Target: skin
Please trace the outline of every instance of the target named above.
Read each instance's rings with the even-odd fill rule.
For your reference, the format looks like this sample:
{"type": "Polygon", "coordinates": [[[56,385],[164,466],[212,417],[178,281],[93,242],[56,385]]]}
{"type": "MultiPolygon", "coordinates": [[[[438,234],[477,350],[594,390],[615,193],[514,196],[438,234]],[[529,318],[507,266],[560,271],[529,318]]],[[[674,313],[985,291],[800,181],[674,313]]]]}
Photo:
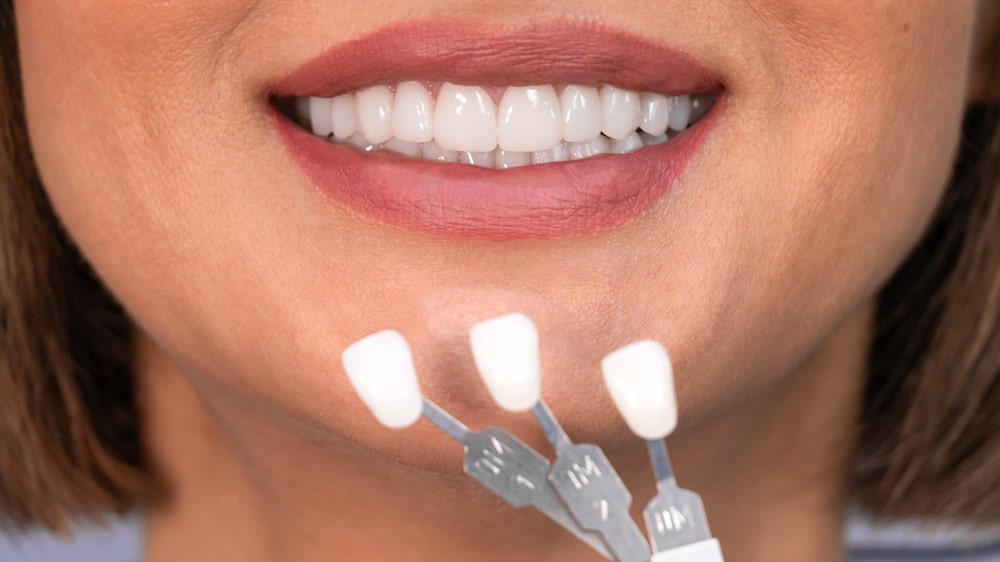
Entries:
{"type": "Polygon", "coordinates": [[[350,388],[340,366],[340,352],[353,341],[385,327],[397,328],[411,341],[424,393],[474,428],[500,424],[547,452],[531,416],[501,413],[474,375],[466,334],[472,323],[514,310],[528,313],[539,327],[545,376],[543,394],[574,439],[604,446],[642,506],[653,490],[643,444],[627,432],[599,381],[600,356],[630,341],[651,337],[667,344],[676,365],[681,425],[669,442],[680,482],[704,495],[712,527],[731,561],[836,561],[875,294],[920,236],[944,190],[955,148],[968,84],[976,6],[972,0],[861,0],[643,1],[621,6],[582,0],[560,7],[550,2],[350,1],[320,3],[231,0],[196,2],[22,0],[16,4],[28,122],[37,162],[51,200],[70,234],[136,323],[136,371],[142,387],[150,452],[169,483],[168,495],[148,509],[147,560],[475,560],[599,560],[538,514],[510,509],[460,475],[460,450],[426,422],[396,433],[377,426],[350,388]],[[729,105],[676,190],[656,208],[622,229],[583,238],[496,243],[433,240],[361,219],[317,194],[280,144],[260,94],[270,82],[336,44],[402,20],[459,17],[509,24],[558,17],[591,19],[680,47],[724,76],[729,105]]]}

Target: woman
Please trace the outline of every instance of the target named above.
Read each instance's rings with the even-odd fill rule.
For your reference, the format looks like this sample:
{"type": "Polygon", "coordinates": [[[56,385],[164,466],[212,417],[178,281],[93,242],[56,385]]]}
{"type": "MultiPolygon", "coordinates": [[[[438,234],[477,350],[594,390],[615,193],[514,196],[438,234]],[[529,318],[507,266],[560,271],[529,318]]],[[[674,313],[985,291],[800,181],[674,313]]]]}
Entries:
{"type": "Polygon", "coordinates": [[[997,113],[975,111],[962,144],[961,120],[969,104],[997,100],[996,4],[986,1],[759,0],[741,3],[465,2],[63,2],[3,2],[5,84],[3,97],[2,304],[0,510],[11,522],[63,528],[70,519],[142,507],[146,560],[587,560],[600,558],[537,514],[509,508],[461,475],[459,448],[425,422],[397,433],[375,425],[344,377],[339,355],[351,342],[385,327],[400,330],[411,342],[424,393],[474,428],[500,424],[540,449],[545,441],[529,417],[499,412],[474,374],[466,333],[474,323],[509,312],[524,311],[540,326],[545,397],[573,439],[602,445],[641,505],[653,492],[642,442],[628,433],[599,382],[599,358],[629,341],[653,337],[670,349],[677,375],[680,426],[669,442],[680,482],[701,494],[728,561],[840,561],[843,516],[854,500],[878,515],[982,522],[1000,519],[1000,372],[1000,198],[997,113]],[[565,162],[548,162],[526,115],[546,115],[542,102],[504,101],[509,89],[535,85],[538,100],[557,96],[565,162]],[[701,104],[664,138],[644,128],[640,146],[623,145],[643,122],[634,100],[667,98],[673,116],[692,98],[701,104]],[[600,104],[602,128],[588,141],[565,136],[588,124],[566,107],[600,104]],[[354,105],[350,119],[321,124],[337,99],[354,105]],[[405,107],[394,105],[405,85],[417,94],[405,107]]]}

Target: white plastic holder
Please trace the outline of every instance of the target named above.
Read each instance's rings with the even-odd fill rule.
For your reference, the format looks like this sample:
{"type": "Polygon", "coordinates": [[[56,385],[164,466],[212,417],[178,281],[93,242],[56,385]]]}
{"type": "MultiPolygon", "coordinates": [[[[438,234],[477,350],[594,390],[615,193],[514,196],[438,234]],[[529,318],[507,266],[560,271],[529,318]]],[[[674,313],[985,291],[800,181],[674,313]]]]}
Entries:
{"type": "Polygon", "coordinates": [[[710,539],[687,545],[677,548],[657,553],[651,558],[651,562],[724,562],[721,550],[719,543],[715,538],[710,539]]]}

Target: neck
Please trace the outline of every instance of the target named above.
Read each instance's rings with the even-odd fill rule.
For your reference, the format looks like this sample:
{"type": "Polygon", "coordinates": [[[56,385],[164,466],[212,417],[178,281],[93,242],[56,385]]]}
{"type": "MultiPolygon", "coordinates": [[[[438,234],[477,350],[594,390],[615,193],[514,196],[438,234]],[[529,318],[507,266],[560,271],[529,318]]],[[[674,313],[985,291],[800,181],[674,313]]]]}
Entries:
{"type": "MultiPolygon", "coordinates": [[[[535,511],[508,507],[469,478],[416,470],[393,462],[315,428],[306,427],[211,389],[194,389],[150,341],[140,336],[137,346],[137,368],[142,384],[151,454],[168,487],[168,494],[147,511],[147,562],[176,560],[253,562],[394,559],[404,547],[408,560],[595,560],[602,559],[535,511]]],[[[804,366],[754,398],[673,436],[668,443],[680,485],[702,494],[714,535],[720,540],[727,559],[748,562],[835,561],[841,559],[841,519],[845,509],[857,411],[864,376],[871,312],[868,306],[850,318],[804,366]]],[[[635,496],[633,514],[656,492],[645,447],[638,439],[633,449],[609,451],[609,456],[635,496]]]]}

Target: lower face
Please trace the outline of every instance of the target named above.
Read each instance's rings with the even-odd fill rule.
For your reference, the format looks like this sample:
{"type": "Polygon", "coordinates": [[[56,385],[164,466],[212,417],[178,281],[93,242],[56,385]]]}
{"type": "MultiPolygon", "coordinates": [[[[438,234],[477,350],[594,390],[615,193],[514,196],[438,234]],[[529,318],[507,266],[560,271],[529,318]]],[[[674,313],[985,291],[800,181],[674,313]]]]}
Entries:
{"type": "MultiPolygon", "coordinates": [[[[207,398],[224,396],[416,464],[431,466],[440,451],[375,426],[341,370],[340,354],[352,341],[390,327],[408,337],[424,393],[475,428],[497,422],[525,426],[497,411],[475,373],[466,334],[475,322],[518,310],[535,319],[541,338],[544,395],[572,435],[606,444],[624,429],[600,381],[599,358],[627,342],[651,337],[664,343],[674,359],[683,427],[745,399],[795,371],[853,311],[872,298],[923,231],[947,181],[963,107],[974,2],[913,0],[904,9],[892,0],[758,0],[736,3],[647,0],[611,10],[605,2],[499,2],[486,4],[444,0],[301,3],[239,0],[172,2],[119,0],[79,3],[37,0],[17,3],[17,23],[31,141],[48,194],[72,237],[138,326],[207,398]],[[707,115],[627,154],[551,163],[517,155],[524,168],[493,169],[405,156],[412,144],[369,154],[353,146],[382,144],[315,130],[305,98],[355,97],[377,85],[394,96],[405,81],[420,84],[438,105],[446,83],[482,93],[500,114],[508,87],[536,85],[558,97],[570,86],[713,100],[707,115]]],[[[452,154],[489,152],[479,139],[450,141],[452,154]]],[[[596,144],[614,145],[612,136],[598,132],[596,144]]],[[[544,152],[530,143],[517,152],[544,152]]]]}

